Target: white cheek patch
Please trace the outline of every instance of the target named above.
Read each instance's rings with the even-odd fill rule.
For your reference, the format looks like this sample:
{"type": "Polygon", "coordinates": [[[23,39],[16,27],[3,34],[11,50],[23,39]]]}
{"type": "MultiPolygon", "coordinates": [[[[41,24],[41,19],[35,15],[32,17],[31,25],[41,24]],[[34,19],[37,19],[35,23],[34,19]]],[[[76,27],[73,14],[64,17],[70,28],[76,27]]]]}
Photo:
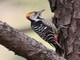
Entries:
{"type": "Polygon", "coordinates": [[[33,15],[29,17],[31,18],[30,19],[36,22],[40,20],[41,19],[37,19],[37,16],[33,15]]]}
{"type": "Polygon", "coordinates": [[[39,19],[35,19],[36,22],[40,20],[39,19]]]}

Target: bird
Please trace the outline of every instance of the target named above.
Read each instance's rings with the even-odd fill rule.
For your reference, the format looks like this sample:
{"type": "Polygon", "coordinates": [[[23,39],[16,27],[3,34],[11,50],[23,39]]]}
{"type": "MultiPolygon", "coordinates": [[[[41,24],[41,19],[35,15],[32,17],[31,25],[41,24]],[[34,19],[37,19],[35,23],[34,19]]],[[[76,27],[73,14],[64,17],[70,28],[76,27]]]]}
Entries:
{"type": "Polygon", "coordinates": [[[60,55],[61,56],[62,55],[64,50],[63,50],[62,46],[58,43],[58,30],[54,24],[48,20],[45,19],[41,17],[42,12],[46,10],[44,8],[43,10],[37,11],[33,11],[26,14],[26,18],[31,22],[31,26],[32,30],[38,34],[41,38],[50,44],[52,44],[56,49],[56,53],[60,55]]]}

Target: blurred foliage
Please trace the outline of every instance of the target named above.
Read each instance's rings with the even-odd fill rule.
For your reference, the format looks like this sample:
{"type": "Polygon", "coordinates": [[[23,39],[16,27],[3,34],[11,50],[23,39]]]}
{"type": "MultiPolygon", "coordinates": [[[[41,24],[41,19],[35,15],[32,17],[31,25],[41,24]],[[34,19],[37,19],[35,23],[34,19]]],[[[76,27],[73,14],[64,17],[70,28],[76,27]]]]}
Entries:
{"type": "MultiPolygon", "coordinates": [[[[51,13],[49,5],[48,0],[0,0],[0,20],[5,22],[12,26],[13,27],[19,30],[20,30],[29,36],[44,44],[46,45],[44,46],[48,46],[47,47],[54,50],[54,48],[53,48],[46,42],[41,39],[36,33],[31,30],[30,31],[27,29],[32,29],[30,27],[30,23],[25,17],[26,14],[31,11],[38,11],[43,9],[47,10],[42,14],[42,18],[43,17],[46,19],[51,20],[51,18],[53,15],[51,13]],[[25,29],[25,33],[24,31],[25,29]]],[[[11,51],[10,51],[4,47],[0,45],[0,60],[26,60],[24,58],[17,56],[11,51]]]]}

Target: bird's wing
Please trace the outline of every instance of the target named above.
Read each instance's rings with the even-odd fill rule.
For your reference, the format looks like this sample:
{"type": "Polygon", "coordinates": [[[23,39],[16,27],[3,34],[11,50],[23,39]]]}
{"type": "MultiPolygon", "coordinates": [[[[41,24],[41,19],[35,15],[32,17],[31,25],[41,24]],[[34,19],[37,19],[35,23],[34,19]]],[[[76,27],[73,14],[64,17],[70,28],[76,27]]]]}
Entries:
{"type": "Polygon", "coordinates": [[[51,21],[42,19],[43,23],[51,27],[54,32],[57,32],[57,28],[56,27],[51,21]]]}

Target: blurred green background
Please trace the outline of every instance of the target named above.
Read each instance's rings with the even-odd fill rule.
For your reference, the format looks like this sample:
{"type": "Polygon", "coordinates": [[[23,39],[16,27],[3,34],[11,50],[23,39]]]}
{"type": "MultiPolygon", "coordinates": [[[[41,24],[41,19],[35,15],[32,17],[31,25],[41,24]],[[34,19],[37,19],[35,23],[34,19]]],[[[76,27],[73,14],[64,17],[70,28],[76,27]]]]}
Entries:
{"type": "MultiPolygon", "coordinates": [[[[49,48],[54,50],[54,48],[53,48],[46,42],[41,39],[36,33],[32,31],[30,25],[30,21],[28,21],[25,17],[28,12],[34,11],[38,11],[44,9],[45,9],[45,11],[42,15],[42,17],[43,17],[48,20],[51,20],[51,18],[53,15],[50,10],[50,9],[49,5],[48,0],[0,0],[0,20],[7,23],[14,28],[19,30],[31,37],[37,40],[42,43],[49,48]]],[[[0,45],[0,60],[25,60],[25,59],[19,56],[15,55],[15,53],[11,51],[10,51],[6,48],[4,46],[0,45]]]]}

